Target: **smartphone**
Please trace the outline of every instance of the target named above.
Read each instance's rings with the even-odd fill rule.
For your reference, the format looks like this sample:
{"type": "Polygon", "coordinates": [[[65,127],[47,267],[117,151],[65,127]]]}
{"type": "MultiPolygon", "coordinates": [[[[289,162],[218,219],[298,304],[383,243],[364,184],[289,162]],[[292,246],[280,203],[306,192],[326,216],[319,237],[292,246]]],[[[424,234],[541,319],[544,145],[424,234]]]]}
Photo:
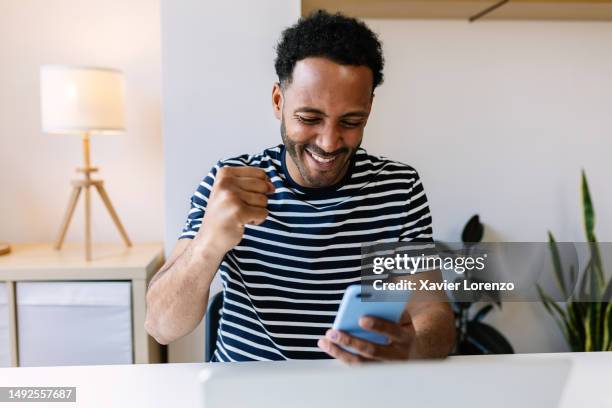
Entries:
{"type": "MultiPolygon", "coordinates": [[[[392,300],[386,301],[384,295],[376,294],[376,300],[367,301],[365,298],[374,295],[364,292],[362,297],[361,285],[351,285],[346,289],[334,322],[332,327],[364,340],[379,344],[386,344],[388,340],[386,336],[363,329],[359,326],[359,319],[364,316],[371,316],[395,322],[399,322],[410,296],[406,294],[405,298],[397,302],[397,296],[395,293],[392,300]]],[[[353,353],[357,353],[350,348],[341,346],[345,350],[353,353]]]]}

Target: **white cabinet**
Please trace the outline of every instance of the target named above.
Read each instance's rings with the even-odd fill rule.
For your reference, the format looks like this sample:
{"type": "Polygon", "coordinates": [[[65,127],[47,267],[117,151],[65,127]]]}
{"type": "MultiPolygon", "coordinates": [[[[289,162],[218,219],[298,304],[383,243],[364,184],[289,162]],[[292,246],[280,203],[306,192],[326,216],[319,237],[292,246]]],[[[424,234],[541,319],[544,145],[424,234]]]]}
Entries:
{"type": "Polygon", "coordinates": [[[7,365],[7,343],[9,366],[30,366],[153,363],[165,361],[165,348],[159,345],[144,329],[147,284],[164,262],[162,245],[158,243],[138,243],[128,248],[120,244],[96,244],[93,261],[84,261],[82,245],[66,243],[59,252],[50,244],[13,244],[11,254],[0,256],[0,289],[0,315],[0,366],[7,365]]]}
{"type": "Polygon", "coordinates": [[[124,282],[18,282],[16,289],[17,306],[18,350],[20,366],[92,365],[115,364],[129,364],[133,363],[132,344],[131,294],[130,281],[124,282]]]}
{"type": "Polygon", "coordinates": [[[9,326],[9,321],[7,286],[5,283],[0,282],[0,367],[9,367],[11,364],[10,357],[9,326]]]}

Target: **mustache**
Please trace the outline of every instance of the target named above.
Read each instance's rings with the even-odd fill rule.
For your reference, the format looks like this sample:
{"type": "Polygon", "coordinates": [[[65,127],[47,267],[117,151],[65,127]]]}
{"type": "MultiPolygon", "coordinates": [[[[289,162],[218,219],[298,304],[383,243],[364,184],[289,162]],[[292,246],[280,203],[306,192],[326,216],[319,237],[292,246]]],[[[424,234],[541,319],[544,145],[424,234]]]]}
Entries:
{"type": "Polygon", "coordinates": [[[304,148],[304,149],[324,158],[332,158],[338,155],[349,152],[349,149],[346,147],[340,148],[333,152],[327,152],[315,145],[309,145],[304,148]]]}

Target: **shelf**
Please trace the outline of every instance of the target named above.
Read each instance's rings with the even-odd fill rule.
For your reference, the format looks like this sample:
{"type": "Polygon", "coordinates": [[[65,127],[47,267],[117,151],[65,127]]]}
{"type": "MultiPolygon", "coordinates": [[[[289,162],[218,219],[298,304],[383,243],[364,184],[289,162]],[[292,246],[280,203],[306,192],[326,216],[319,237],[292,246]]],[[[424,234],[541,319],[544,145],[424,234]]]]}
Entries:
{"type": "MultiPolygon", "coordinates": [[[[351,16],[362,18],[402,19],[457,19],[466,20],[499,2],[494,0],[474,0],[470,1],[456,0],[423,0],[419,1],[407,0],[301,0],[302,15],[306,15],[315,10],[322,9],[332,12],[338,11],[351,16]]],[[[500,20],[565,20],[594,21],[612,21],[612,0],[510,0],[505,4],[482,17],[479,21],[500,20]]]]}
{"type": "Polygon", "coordinates": [[[54,250],[51,244],[13,244],[11,254],[0,256],[0,281],[9,280],[28,280],[32,281],[41,280],[96,280],[149,279],[157,270],[162,262],[163,256],[163,247],[161,243],[136,243],[130,249],[121,244],[114,244],[98,243],[94,244],[93,261],[85,261],[83,244],[66,243],[60,251],[54,250]]]}

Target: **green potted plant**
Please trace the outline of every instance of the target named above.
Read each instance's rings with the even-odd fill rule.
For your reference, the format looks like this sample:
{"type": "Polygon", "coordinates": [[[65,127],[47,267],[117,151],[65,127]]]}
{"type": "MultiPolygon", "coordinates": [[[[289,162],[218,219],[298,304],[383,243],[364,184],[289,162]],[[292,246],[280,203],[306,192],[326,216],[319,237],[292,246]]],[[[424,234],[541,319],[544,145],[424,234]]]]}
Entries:
{"type": "Polygon", "coordinates": [[[549,245],[552,259],[554,275],[562,295],[568,300],[560,304],[556,302],[538,284],[537,289],[541,300],[548,313],[552,316],[563,334],[567,343],[572,351],[612,351],[612,279],[606,280],[598,243],[594,232],[595,224],[595,214],[592,203],[586,176],[583,169],[582,174],[582,201],[585,232],[590,251],[590,258],[582,274],[577,277],[575,267],[564,268],[561,262],[556,241],[552,233],[548,231],[549,245]]]}

